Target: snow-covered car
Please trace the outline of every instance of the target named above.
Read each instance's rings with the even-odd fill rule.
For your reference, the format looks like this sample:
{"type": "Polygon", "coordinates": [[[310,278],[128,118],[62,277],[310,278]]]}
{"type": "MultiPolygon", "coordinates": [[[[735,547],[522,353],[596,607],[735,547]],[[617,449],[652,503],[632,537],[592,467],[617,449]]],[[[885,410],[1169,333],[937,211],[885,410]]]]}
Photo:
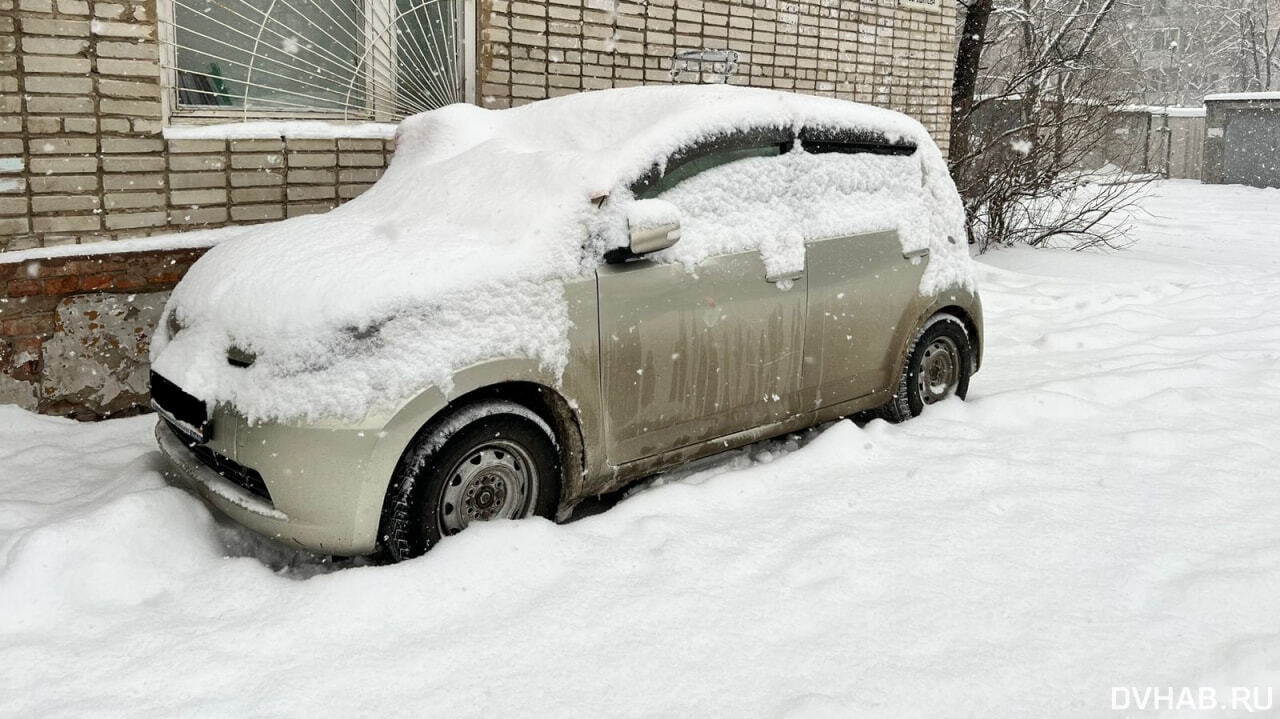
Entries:
{"type": "Polygon", "coordinates": [[[476,521],[530,516],[565,517],[576,503],[689,460],[867,410],[900,421],[951,395],[963,398],[980,361],[982,319],[964,236],[962,208],[942,157],[922,125],[896,112],[833,99],[727,86],[637,87],[585,93],[498,111],[458,104],[404,120],[389,170],[369,191],[331,212],[238,229],[195,264],[169,300],[151,350],[158,442],[180,476],[211,504],[243,525],[293,545],[330,554],[412,557],[476,521]]]}

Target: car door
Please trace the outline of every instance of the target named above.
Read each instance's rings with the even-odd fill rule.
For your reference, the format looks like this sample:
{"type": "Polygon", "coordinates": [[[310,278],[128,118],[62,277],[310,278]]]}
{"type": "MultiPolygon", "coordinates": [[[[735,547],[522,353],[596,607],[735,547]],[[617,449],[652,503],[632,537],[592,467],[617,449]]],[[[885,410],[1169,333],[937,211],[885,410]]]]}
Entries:
{"type": "MultiPolygon", "coordinates": [[[[693,268],[658,257],[600,266],[597,273],[601,374],[608,461],[616,466],[786,419],[801,411],[799,395],[806,308],[804,278],[793,276],[770,282],[760,250],[750,248],[706,257],[693,268]]],[[[780,146],[764,144],[756,154],[721,144],[703,153],[687,153],[684,165],[668,166],[667,181],[649,189],[643,196],[668,198],[672,188],[703,173],[723,171],[729,163],[747,158],[766,161],[780,146]]],[[[686,229],[680,243],[704,241],[698,232],[686,229]]],[[[681,212],[698,211],[686,202],[681,212]]]]}
{"type": "Polygon", "coordinates": [[[896,378],[898,359],[893,340],[909,309],[913,308],[924,267],[923,254],[906,257],[895,229],[807,242],[806,249],[806,275],[808,282],[806,353],[815,360],[805,365],[804,387],[813,391],[815,407],[822,407],[861,397],[888,386],[896,378]]]}
{"type": "Polygon", "coordinates": [[[812,361],[805,362],[803,384],[812,407],[819,408],[862,397],[889,386],[896,378],[900,362],[896,346],[904,325],[914,322],[921,279],[928,260],[927,251],[905,252],[896,225],[905,216],[929,212],[922,202],[922,169],[913,144],[871,141],[861,137],[857,142],[804,141],[812,177],[851,177],[844,188],[829,188],[828,201],[847,206],[850,227],[865,224],[858,216],[873,217],[871,210],[894,204],[894,208],[870,224],[885,223],[877,227],[830,236],[809,236],[806,242],[807,312],[805,353],[812,361]]]}

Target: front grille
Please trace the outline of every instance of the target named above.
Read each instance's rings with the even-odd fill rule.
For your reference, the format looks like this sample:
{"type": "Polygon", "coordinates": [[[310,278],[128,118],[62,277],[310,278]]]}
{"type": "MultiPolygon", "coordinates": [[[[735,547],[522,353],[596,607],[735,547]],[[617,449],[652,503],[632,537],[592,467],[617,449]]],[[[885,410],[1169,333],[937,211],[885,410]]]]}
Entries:
{"type": "Polygon", "coordinates": [[[205,402],[189,394],[172,382],[152,370],[150,376],[151,401],[159,410],[181,426],[177,427],[181,435],[197,434],[201,440],[206,442],[212,439],[212,427],[205,402]]]}
{"type": "Polygon", "coordinates": [[[178,437],[205,465],[209,467],[219,475],[255,495],[269,502],[273,501],[260,474],[256,471],[240,464],[187,437],[180,431],[175,431],[178,437]]]}

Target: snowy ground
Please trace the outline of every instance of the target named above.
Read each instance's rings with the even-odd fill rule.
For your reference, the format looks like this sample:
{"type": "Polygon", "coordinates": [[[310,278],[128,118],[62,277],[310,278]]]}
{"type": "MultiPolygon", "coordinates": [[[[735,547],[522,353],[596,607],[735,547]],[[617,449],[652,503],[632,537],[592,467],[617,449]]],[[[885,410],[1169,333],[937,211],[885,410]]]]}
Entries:
{"type": "Polygon", "coordinates": [[[1138,707],[1148,688],[1213,687],[1226,704],[1233,686],[1257,691],[1256,709],[1280,684],[1280,191],[1165,182],[1147,202],[1136,248],[1114,255],[1005,250],[982,259],[989,350],[967,403],[951,402],[906,425],[838,423],[798,438],[766,443],[667,478],[605,512],[561,527],[540,520],[475,527],[414,562],[333,572],[214,522],[202,504],[163,482],[148,417],[83,425],[0,407],[0,715],[304,715],[671,716],[1060,716],[1155,715],[1138,707]],[[1127,712],[1113,712],[1114,687],[1130,687],[1127,712]]]}

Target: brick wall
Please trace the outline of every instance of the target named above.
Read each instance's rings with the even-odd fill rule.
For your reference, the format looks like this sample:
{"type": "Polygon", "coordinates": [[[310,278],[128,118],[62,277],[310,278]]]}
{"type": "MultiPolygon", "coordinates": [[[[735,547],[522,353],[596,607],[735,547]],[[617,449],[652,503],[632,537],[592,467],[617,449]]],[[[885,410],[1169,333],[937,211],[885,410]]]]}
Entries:
{"type": "Polygon", "coordinates": [[[166,141],[167,169],[153,181],[168,181],[167,211],[153,217],[160,227],[177,228],[266,221],[326,211],[366,190],[379,176],[391,158],[391,142],[378,139],[334,138],[324,139],[264,138],[223,140],[219,139],[170,140],[166,141]]]}
{"type": "Polygon", "coordinates": [[[148,406],[147,359],[152,331],[171,289],[204,250],[188,249],[0,262],[0,404],[13,404],[47,413],[91,419],[136,412],[148,406]]]}
{"type": "Polygon", "coordinates": [[[0,194],[0,231],[9,226],[11,233],[0,232],[0,251],[85,243],[241,223],[252,223],[326,211],[360,194],[378,179],[391,157],[391,142],[378,139],[346,138],[296,138],[153,140],[152,151],[142,154],[136,138],[101,137],[96,143],[101,149],[89,155],[34,158],[32,168],[48,174],[25,177],[0,175],[0,184],[7,177],[15,184],[24,183],[31,189],[0,194]],[[69,168],[92,168],[94,174],[84,174],[69,168]],[[121,155],[125,147],[136,151],[121,155]]]}
{"type": "MultiPolygon", "coordinates": [[[[135,189],[131,175],[156,161],[163,148],[157,47],[155,43],[154,1],[89,2],[85,0],[0,0],[18,9],[4,17],[4,29],[10,31],[11,65],[1,82],[15,90],[0,102],[1,154],[9,171],[0,175],[0,196],[6,199],[0,218],[0,250],[13,247],[3,236],[39,238],[35,242],[52,246],[135,226],[108,222],[108,201],[146,205],[142,195],[122,199],[118,192],[135,189]]],[[[18,246],[34,244],[18,240],[18,246]]]]}
{"type": "MultiPolygon", "coordinates": [[[[671,82],[672,59],[677,51],[709,48],[734,50],[740,53],[740,67],[730,82],[831,96],[892,107],[920,119],[944,147],[947,143],[954,46],[955,5],[953,0],[930,7],[893,0],[861,0],[857,2],[753,0],[726,2],[707,0],[480,0],[479,101],[489,107],[504,107],[583,90],[671,82]]],[[[703,80],[688,71],[677,78],[683,82],[703,80]]]]}
{"type": "Polygon", "coordinates": [[[359,194],[377,179],[389,160],[391,142],[380,139],[300,139],[275,137],[237,140],[166,140],[163,136],[163,108],[155,0],[0,0],[0,252],[99,241],[241,222],[257,222],[322,211],[359,194]]]}

